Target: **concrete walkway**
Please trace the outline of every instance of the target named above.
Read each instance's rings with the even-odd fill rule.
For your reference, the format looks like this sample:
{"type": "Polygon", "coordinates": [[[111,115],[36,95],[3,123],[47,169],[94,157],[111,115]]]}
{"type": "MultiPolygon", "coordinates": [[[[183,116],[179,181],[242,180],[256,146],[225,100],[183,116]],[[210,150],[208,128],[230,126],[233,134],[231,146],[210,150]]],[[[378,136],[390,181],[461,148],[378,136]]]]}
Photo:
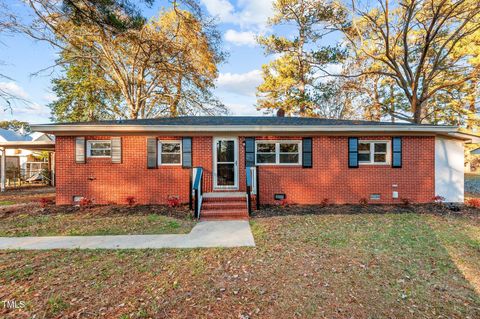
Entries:
{"type": "Polygon", "coordinates": [[[42,237],[0,237],[0,249],[15,249],[34,250],[57,249],[135,249],[180,248],[221,247],[230,247],[255,246],[254,239],[248,221],[206,221],[197,223],[189,234],[153,235],[122,235],[100,236],[64,236],[42,237]]]}

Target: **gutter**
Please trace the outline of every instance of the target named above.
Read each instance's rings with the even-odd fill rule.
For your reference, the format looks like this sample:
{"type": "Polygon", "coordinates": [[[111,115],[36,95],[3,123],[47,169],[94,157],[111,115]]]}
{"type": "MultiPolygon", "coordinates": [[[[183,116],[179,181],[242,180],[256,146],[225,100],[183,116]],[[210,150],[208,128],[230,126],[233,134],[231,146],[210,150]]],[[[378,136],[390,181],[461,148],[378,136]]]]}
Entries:
{"type": "Polygon", "coordinates": [[[0,142],[0,147],[8,149],[12,149],[16,148],[23,149],[29,149],[33,150],[44,149],[52,149],[52,151],[55,147],[55,142],[53,141],[8,141],[6,142],[0,142]]]}
{"type": "Polygon", "coordinates": [[[281,126],[277,125],[267,126],[243,125],[193,125],[189,126],[167,125],[88,125],[63,125],[46,124],[42,125],[31,125],[33,131],[53,134],[60,133],[80,133],[103,132],[107,133],[124,132],[138,133],[161,132],[201,132],[205,133],[246,132],[312,132],[402,132],[435,133],[458,133],[458,128],[453,126],[424,126],[390,125],[363,125],[355,126],[349,125],[297,126],[291,125],[281,126]]]}

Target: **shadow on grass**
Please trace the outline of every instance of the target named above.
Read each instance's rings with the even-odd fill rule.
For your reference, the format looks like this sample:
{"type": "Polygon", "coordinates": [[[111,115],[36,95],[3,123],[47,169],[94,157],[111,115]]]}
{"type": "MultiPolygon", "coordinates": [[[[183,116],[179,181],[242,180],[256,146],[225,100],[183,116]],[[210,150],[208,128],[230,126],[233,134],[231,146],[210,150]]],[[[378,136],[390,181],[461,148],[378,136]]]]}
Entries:
{"type": "Polygon", "coordinates": [[[475,225],[464,219],[455,219],[448,217],[429,216],[426,221],[432,229],[435,235],[446,251],[449,255],[451,259],[463,276],[471,285],[480,297],[480,225],[475,225]]]}

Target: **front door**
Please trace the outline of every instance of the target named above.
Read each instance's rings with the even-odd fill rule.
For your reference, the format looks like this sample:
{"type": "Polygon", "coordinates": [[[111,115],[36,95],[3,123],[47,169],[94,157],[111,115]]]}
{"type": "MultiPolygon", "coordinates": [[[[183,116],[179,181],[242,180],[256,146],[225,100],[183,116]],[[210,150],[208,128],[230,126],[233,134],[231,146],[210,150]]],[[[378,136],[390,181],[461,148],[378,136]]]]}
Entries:
{"type": "Polygon", "coordinates": [[[238,138],[214,138],[213,152],[214,158],[214,189],[230,189],[234,190],[238,189],[238,138]]]}

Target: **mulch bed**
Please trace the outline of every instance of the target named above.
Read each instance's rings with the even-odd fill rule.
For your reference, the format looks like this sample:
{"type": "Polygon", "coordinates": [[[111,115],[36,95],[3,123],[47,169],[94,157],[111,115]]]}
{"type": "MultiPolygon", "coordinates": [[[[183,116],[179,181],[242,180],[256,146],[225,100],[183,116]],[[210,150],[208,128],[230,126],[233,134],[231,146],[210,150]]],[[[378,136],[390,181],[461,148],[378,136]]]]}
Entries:
{"type": "Polygon", "coordinates": [[[443,215],[466,216],[480,220],[480,209],[464,205],[457,204],[453,205],[438,203],[429,203],[427,204],[414,204],[406,205],[400,204],[396,205],[378,204],[361,205],[357,204],[331,205],[289,205],[285,206],[277,205],[262,206],[261,209],[253,212],[252,217],[257,217],[262,218],[269,217],[295,215],[312,215],[335,214],[384,214],[388,213],[397,214],[407,213],[430,214],[443,215]]]}
{"type": "Polygon", "coordinates": [[[186,205],[182,205],[177,207],[169,207],[165,205],[95,205],[87,207],[83,207],[67,205],[58,206],[50,205],[42,208],[39,203],[32,205],[17,205],[9,207],[0,207],[0,219],[26,213],[34,215],[35,214],[43,215],[56,214],[67,214],[86,215],[90,216],[94,215],[98,216],[133,215],[149,215],[154,214],[177,218],[183,219],[191,213],[186,205]]]}

